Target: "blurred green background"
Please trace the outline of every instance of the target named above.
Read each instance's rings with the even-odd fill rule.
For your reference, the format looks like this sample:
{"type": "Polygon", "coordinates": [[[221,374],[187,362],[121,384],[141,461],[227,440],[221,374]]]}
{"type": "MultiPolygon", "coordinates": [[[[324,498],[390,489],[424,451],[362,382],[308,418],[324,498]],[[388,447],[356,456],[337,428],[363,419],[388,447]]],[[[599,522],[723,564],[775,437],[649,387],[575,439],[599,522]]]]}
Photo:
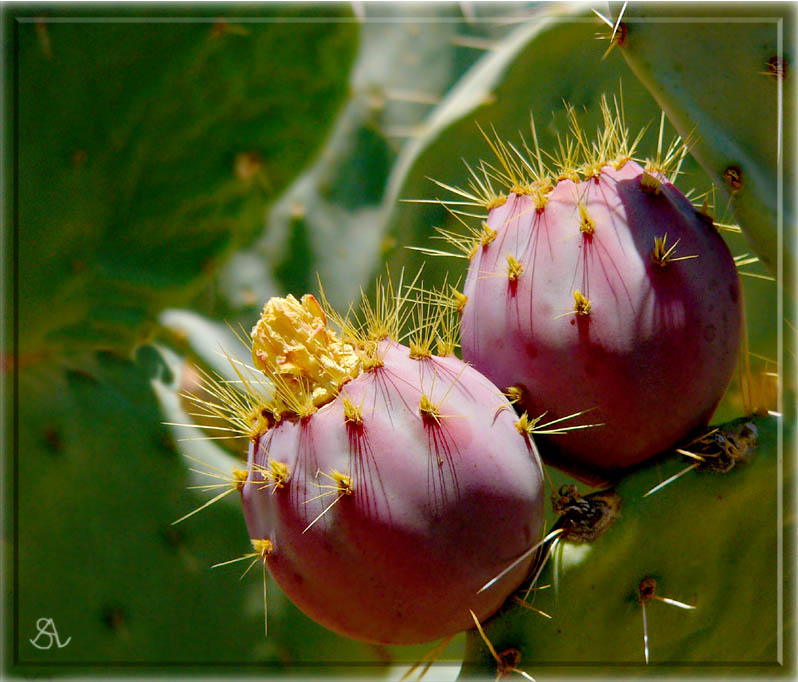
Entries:
{"type": "MultiPolygon", "coordinates": [[[[240,581],[243,563],[211,570],[211,565],[251,551],[239,506],[233,495],[177,526],[171,523],[212,496],[186,489],[206,482],[185,454],[226,470],[246,449],[243,440],[197,440],[198,431],[164,423],[192,421],[178,392],[197,389],[196,366],[231,376],[221,350],[246,358],[230,327],[250,328],[269,296],[318,290],[318,274],[332,303],[344,310],[383,268],[417,270],[424,258],[405,246],[427,244],[434,227],[456,228],[441,206],[400,201],[443,196],[429,178],[464,187],[466,167],[489,153],[475,123],[516,141],[534,113],[542,148],[556,144],[556,130],[566,130],[563,99],[583,110],[587,130],[598,124],[598,97],[622,87],[628,122],[633,131],[660,117],[657,104],[632,75],[617,50],[600,62],[608,43],[595,38],[606,31],[587,7],[564,4],[463,2],[456,4],[382,4],[18,5],[4,6],[7,143],[6,196],[4,348],[6,665],[16,674],[193,673],[315,674],[325,672],[398,675],[430,647],[376,647],[341,638],[308,621],[270,583],[269,636],[264,640],[261,574],[255,569],[240,581]],[[51,618],[65,646],[40,649],[32,644],[40,618],[51,618]]],[[[778,320],[774,282],[746,277],[750,342],[757,373],[776,368],[778,320]]],[[[465,261],[438,258],[424,268],[427,285],[463,276],[465,261]]],[[[743,414],[743,401],[736,383],[718,412],[719,421],[743,414]]],[[[681,187],[709,190],[708,177],[688,159],[681,187]]],[[[750,251],[741,235],[728,234],[733,254],[750,251]]],[[[442,656],[458,662],[464,649],[462,636],[442,656]]],[[[656,145],[656,124],[639,147],[644,155],[656,145]]],[[[763,385],[767,400],[775,405],[775,388],[763,385]]]]}

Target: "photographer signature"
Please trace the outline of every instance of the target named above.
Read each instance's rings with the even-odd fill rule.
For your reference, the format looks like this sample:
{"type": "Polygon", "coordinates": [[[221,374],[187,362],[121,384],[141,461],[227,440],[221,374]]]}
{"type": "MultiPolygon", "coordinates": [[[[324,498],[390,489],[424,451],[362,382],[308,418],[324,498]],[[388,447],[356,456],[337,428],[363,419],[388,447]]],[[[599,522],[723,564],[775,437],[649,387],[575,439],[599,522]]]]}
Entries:
{"type": "Polygon", "coordinates": [[[65,642],[61,642],[53,618],[39,618],[36,623],[37,633],[35,638],[29,640],[33,646],[41,650],[50,650],[54,643],[60,648],[66,647],[71,642],[71,637],[67,638],[65,642]],[[47,638],[45,643],[39,643],[41,638],[47,638]]]}

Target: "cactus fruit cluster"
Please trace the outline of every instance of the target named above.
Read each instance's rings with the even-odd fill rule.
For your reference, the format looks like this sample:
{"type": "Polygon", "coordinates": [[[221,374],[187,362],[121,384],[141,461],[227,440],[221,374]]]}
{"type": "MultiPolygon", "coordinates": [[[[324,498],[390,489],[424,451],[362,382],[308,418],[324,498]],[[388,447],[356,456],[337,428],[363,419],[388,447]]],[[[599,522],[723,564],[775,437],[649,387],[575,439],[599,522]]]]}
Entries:
{"type": "MultiPolygon", "coordinates": [[[[520,670],[520,660],[590,660],[596,648],[557,649],[561,630],[579,618],[576,600],[561,609],[569,581],[585,594],[594,575],[604,588],[612,583],[600,554],[611,546],[613,573],[625,587],[601,593],[611,612],[598,636],[610,631],[613,617],[627,636],[615,659],[650,661],[646,608],[658,600],[708,618],[691,597],[708,598],[711,573],[696,579],[696,593],[686,589],[667,514],[683,476],[717,476],[718,501],[749,471],[765,471],[773,461],[759,460],[749,470],[760,427],[770,434],[772,421],[744,422],[746,437],[706,427],[732,381],[744,340],[743,297],[737,267],[704,198],[689,198],[675,184],[694,140],[687,133],[664,146],[664,113],[652,155],[637,153],[646,132],[630,135],[621,100],[600,98],[600,124],[594,138],[581,125],[575,107],[565,106],[569,129],[556,150],[541,148],[533,121],[531,146],[484,135],[494,157],[468,167],[471,182],[465,189],[439,181],[438,186],[455,194],[451,201],[435,199],[464,230],[438,229],[437,237],[455,247],[468,263],[462,290],[447,285],[435,290],[378,284],[375,304],[364,297],[359,313],[337,314],[323,294],[269,299],[247,340],[252,366],[234,366],[245,392],[225,415],[249,440],[246,467],[234,475],[254,553],[249,554],[305,614],[338,634],[376,644],[421,644],[469,630],[467,657],[483,671],[492,667],[483,639],[500,675],[520,670]],[[583,495],[573,484],[552,489],[554,526],[545,534],[544,471],[536,447],[548,464],[590,483],[612,481],[618,486],[583,495]],[[545,645],[532,646],[538,626],[529,612],[542,605],[554,616],[545,645]],[[536,598],[541,576],[555,583],[547,597],[536,598]],[[677,457],[655,457],[674,450],[692,459],[688,466],[677,457]],[[668,542],[646,537],[654,527],[668,542]],[[637,638],[641,613],[644,646],[637,638]],[[590,577],[577,568],[592,565],[590,577]]],[[[658,636],[654,655],[679,659],[679,650],[658,636]]],[[[729,538],[719,531],[707,545],[724,557],[729,538]]],[[[739,641],[734,624],[718,616],[718,630],[739,641]]],[[[764,625],[758,650],[769,652],[774,634],[764,625]]],[[[770,549],[772,530],[751,531],[770,549]]],[[[685,489],[701,489],[706,478],[691,478],[685,489]]],[[[441,250],[419,245],[415,250],[441,256],[441,250]]],[[[699,647],[690,649],[690,661],[704,655],[699,647]]],[[[697,492],[693,506],[700,508],[707,501],[697,492]]],[[[767,476],[762,476],[760,493],[766,497],[767,476]]]]}
{"type": "Polygon", "coordinates": [[[470,610],[483,620],[495,612],[526,577],[543,523],[544,488],[541,464],[531,438],[517,427],[517,418],[507,399],[482,375],[453,355],[445,313],[417,318],[418,327],[405,346],[397,340],[402,306],[383,296],[389,307],[368,310],[365,327],[341,318],[307,294],[299,301],[292,296],[270,299],[252,333],[252,360],[276,388],[269,403],[258,402],[254,393],[247,472],[240,477],[245,518],[254,547],[283,591],[307,614],[336,632],[358,639],[389,644],[420,643],[456,634],[472,626],[470,610]],[[327,322],[337,318],[338,333],[327,322]],[[485,591],[480,589],[501,574],[485,591]]]}
{"type": "Polygon", "coordinates": [[[486,621],[525,583],[528,598],[554,545],[595,542],[618,519],[621,499],[611,491],[583,499],[572,485],[554,496],[559,522],[544,539],[544,476],[533,436],[543,438],[548,461],[582,478],[614,476],[684,442],[707,425],[735,370],[742,329],[741,294],[735,262],[705,209],[697,208],[672,184],[688,148],[679,138],[663,151],[662,136],[655,156],[640,160],[625,123],[622,106],[602,98],[603,125],[592,143],[570,108],[570,137],[546,165],[537,143],[523,155],[514,145],[487,138],[497,161],[481,164],[468,191],[445,186],[459,195],[449,209],[465,216],[464,202],[487,212],[465,235],[440,230],[440,235],[467,255],[469,266],[463,293],[450,286],[426,291],[421,284],[378,285],[375,304],[364,297],[359,312],[342,316],[321,296],[271,297],[247,340],[252,366],[235,368],[245,392],[231,404],[230,392],[215,385],[224,416],[249,439],[246,470],[236,470],[232,487],[240,492],[254,557],[302,611],[329,629],[352,638],[382,644],[411,644],[447,638],[486,621]],[[463,360],[454,355],[459,339],[463,360]]]}
{"type": "Polygon", "coordinates": [[[9,667],[24,677],[115,667],[215,665],[280,674],[414,662],[442,639],[425,660],[465,657],[461,678],[523,673],[577,676],[598,663],[609,677],[628,664],[771,666],[784,660],[781,625],[789,637],[790,529],[791,430],[765,412],[794,414],[794,316],[780,297],[794,282],[793,134],[794,20],[780,6],[679,8],[612,4],[602,27],[585,4],[510,3],[391,7],[367,3],[316,8],[233,8],[208,18],[195,10],[117,9],[122,21],[93,22],[90,8],[8,9],[16,149],[11,172],[8,344],[2,361],[9,392],[10,502],[9,667]],[[427,262],[422,285],[380,289],[374,306],[338,316],[383,267],[415,274],[433,225],[462,249],[461,259],[427,262]],[[701,199],[674,189],[676,170],[680,185],[707,189],[715,224],[735,255],[749,247],[760,258],[736,256],[747,314],[737,383],[732,383],[708,429],[680,438],[704,422],[726,383],[739,332],[733,270],[701,199]],[[619,87],[630,122],[657,121],[661,109],[684,140],[645,159],[656,125],[638,140],[627,135],[621,109],[607,108],[595,143],[577,125],[567,137],[570,101],[584,129],[601,125],[600,93],[619,87]],[[462,188],[452,202],[437,200],[428,177],[462,188]],[[496,153],[488,159],[474,123],[514,141],[489,140],[496,153]],[[40,650],[39,619],[50,621],[61,640],[40,650]],[[527,126],[530,108],[539,123],[529,149],[514,134],[527,126]],[[225,323],[255,330],[241,350],[225,323]],[[576,486],[573,477],[613,481],[611,490],[576,486]],[[261,600],[269,584],[269,632],[263,638],[261,600]],[[626,466],[676,442],[677,451],[626,466]],[[177,523],[210,506],[201,522],[177,523]]]}

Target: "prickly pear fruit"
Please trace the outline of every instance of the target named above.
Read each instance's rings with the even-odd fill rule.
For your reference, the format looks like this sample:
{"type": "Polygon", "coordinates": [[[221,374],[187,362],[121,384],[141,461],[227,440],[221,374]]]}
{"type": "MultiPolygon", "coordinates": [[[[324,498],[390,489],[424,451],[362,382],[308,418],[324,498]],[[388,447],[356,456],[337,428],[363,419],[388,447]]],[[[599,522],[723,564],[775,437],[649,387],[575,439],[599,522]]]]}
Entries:
{"type": "Polygon", "coordinates": [[[247,527],[258,555],[287,596],[308,615],[337,633],[372,642],[402,644],[425,642],[474,627],[469,608],[482,620],[494,613],[526,577],[543,520],[542,468],[533,441],[517,427],[517,417],[498,389],[475,370],[451,354],[452,345],[439,342],[446,356],[432,355],[431,342],[452,337],[432,331],[434,320],[422,323],[407,347],[396,341],[398,310],[388,315],[367,311],[367,329],[343,320],[308,294],[299,301],[292,297],[270,299],[252,333],[253,361],[275,387],[270,403],[251,410],[252,436],[248,454],[248,474],[240,486],[247,527]],[[328,314],[340,324],[340,336],[327,324],[328,314]]]}
{"type": "MultiPolygon", "coordinates": [[[[642,166],[632,158],[633,151],[617,104],[614,114],[604,100],[605,128],[591,147],[572,115],[575,144],[565,146],[554,173],[543,168],[539,151],[522,165],[500,142],[494,143],[508,192],[484,197],[488,216],[471,248],[469,269],[463,293],[461,339],[463,357],[505,390],[511,387],[521,406],[532,416],[548,411],[547,419],[558,419],[589,411],[589,421],[597,426],[538,441],[545,456],[574,470],[599,471],[603,476],[636,464],[668,448],[708,422],[733,376],[741,333],[741,296],[734,260],[709,218],[694,207],[667,177],[685,151],[676,146],[642,166]],[[522,170],[536,168],[531,177],[522,177],[522,170]]],[[[487,171],[494,185],[499,172],[487,171]]]]}

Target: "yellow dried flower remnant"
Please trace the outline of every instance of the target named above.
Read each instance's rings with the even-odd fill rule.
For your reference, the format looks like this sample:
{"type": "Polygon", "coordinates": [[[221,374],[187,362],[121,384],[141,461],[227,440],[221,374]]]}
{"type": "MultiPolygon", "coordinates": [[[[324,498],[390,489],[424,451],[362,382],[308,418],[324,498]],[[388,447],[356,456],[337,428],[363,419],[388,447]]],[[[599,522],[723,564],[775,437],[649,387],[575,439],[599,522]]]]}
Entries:
{"type": "Polygon", "coordinates": [[[327,326],[327,318],[322,308],[313,295],[305,294],[299,301],[293,296],[271,298],[266,304],[259,320],[251,332],[253,363],[275,382],[278,394],[287,391],[292,392],[297,400],[289,400],[290,396],[279,396],[288,405],[299,403],[309,393],[314,406],[318,407],[333,399],[345,382],[357,376],[361,370],[358,354],[353,346],[340,340],[334,330],[327,326]]]}

